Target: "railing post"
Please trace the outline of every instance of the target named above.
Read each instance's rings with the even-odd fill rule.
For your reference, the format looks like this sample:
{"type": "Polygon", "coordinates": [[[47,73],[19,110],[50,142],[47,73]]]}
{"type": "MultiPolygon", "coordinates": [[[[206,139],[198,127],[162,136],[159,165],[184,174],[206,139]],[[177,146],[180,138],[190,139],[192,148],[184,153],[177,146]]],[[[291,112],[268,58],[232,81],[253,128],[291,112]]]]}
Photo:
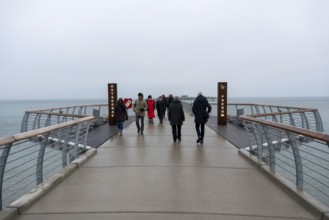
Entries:
{"type": "Polygon", "coordinates": [[[28,128],[28,122],[30,113],[26,112],[25,113],[22,120],[21,128],[21,132],[26,132],[28,128]]]}
{"type": "Polygon", "coordinates": [[[302,123],[302,127],[308,129],[309,130],[310,129],[310,125],[309,124],[308,119],[305,112],[303,112],[301,113],[302,123]]]}
{"type": "Polygon", "coordinates": [[[43,166],[45,151],[47,145],[49,140],[49,137],[50,133],[48,133],[44,135],[44,139],[40,146],[40,147],[37,160],[36,178],[36,184],[38,185],[42,183],[43,181],[43,166]]]}
{"type": "Polygon", "coordinates": [[[254,113],[253,106],[255,105],[250,105],[251,109],[251,114],[254,115],[254,113]]]}
{"type": "Polygon", "coordinates": [[[257,124],[252,124],[252,127],[254,131],[257,147],[257,157],[260,162],[262,160],[263,152],[263,146],[262,133],[259,128],[261,126],[257,124]]]}
{"type": "Polygon", "coordinates": [[[293,116],[290,112],[289,115],[290,121],[290,125],[295,126],[296,126],[293,116]]]}
{"type": "Polygon", "coordinates": [[[267,140],[269,151],[270,165],[269,163],[270,169],[273,172],[275,172],[275,163],[276,165],[275,158],[275,150],[273,145],[273,141],[269,134],[268,129],[267,127],[263,125],[262,128],[263,128],[264,134],[267,140]]]}
{"type": "Polygon", "coordinates": [[[81,115],[83,110],[83,106],[80,106],[78,112],[79,115],[81,115]]]}
{"type": "Polygon", "coordinates": [[[52,125],[51,124],[51,117],[53,117],[49,114],[46,121],[45,127],[52,125]]]}
{"type": "Polygon", "coordinates": [[[85,122],[87,123],[86,128],[86,132],[84,141],[83,145],[84,143],[84,150],[86,148],[87,144],[88,135],[91,123],[89,122],[85,122]]]}
{"type": "Polygon", "coordinates": [[[296,185],[298,189],[303,189],[303,167],[301,158],[297,143],[296,142],[296,136],[289,132],[286,132],[289,139],[290,145],[291,145],[294,157],[295,164],[296,170],[296,185]]]}
{"type": "Polygon", "coordinates": [[[35,130],[36,129],[38,120],[41,115],[42,114],[36,113],[35,112],[36,115],[34,119],[32,130],[35,130]]]}
{"type": "Polygon", "coordinates": [[[301,111],[300,115],[302,124],[302,128],[306,129],[305,128],[305,123],[306,125],[305,120],[303,113],[301,111]]]}
{"type": "Polygon", "coordinates": [[[63,168],[67,166],[68,164],[68,159],[67,161],[68,153],[68,144],[71,134],[71,133],[73,126],[72,126],[67,129],[66,128],[66,132],[67,132],[65,137],[63,149],[62,154],[62,166],[63,168]]]}
{"type": "Polygon", "coordinates": [[[79,154],[79,142],[80,134],[82,126],[81,122],[79,125],[78,123],[78,127],[76,133],[75,142],[73,152],[73,158],[76,159],[78,158],[79,154]]]}
{"type": "Polygon", "coordinates": [[[10,153],[11,148],[12,144],[8,144],[3,148],[0,160],[0,210],[4,209],[3,208],[3,183],[5,171],[7,161],[9,153],[10,153]]]}
{"type": "Polygon", "coordinates": [[[316,131],[321,132],[323,132],[324,131],[323,126],[322,120],[320,115],[318,111],[319,110],[317,110],[313,111],[313,113],[315,118],[316,124],[316,131]]]}

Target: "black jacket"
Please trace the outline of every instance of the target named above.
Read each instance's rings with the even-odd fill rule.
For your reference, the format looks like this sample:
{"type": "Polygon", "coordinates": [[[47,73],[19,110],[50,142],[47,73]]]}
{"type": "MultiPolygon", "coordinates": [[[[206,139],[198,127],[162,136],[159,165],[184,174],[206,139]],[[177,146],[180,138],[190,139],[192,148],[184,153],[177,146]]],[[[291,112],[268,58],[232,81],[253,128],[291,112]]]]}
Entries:
{"type": "Polygon", "coordinates": [[[156,103],[156,108],[159,116],[164,116],[166,111],[166,102],[163,100],[158,100],[156,103]]]}
{"type": "Polygon", "coordinates": [[[168,114],[168,118],[170,122],[171,125],[182,125],[185,120],[185,116],[184,112],[183,107],[180,100],[173,100],[170,106],[169,107],[168,114]]]}
{"type": "Polygon", "coordinates": [[[206,124],[208,120],[209,116],[209,114],[211,111],[211,107],[208,101],[204,96],[200,95],[195,99],[195,100],[192,107],[192,110],[195,116],[195,123],[202,124],[206,124]]]}
{"type": "Polygon", "coordinates": [[[117,122],[121,121],[125,122],[124,121],[128,119],[128,116],[126,108],[124,105],[125,104],[118,104],[116,107],[115,114],[115,118],[117,122]]]}

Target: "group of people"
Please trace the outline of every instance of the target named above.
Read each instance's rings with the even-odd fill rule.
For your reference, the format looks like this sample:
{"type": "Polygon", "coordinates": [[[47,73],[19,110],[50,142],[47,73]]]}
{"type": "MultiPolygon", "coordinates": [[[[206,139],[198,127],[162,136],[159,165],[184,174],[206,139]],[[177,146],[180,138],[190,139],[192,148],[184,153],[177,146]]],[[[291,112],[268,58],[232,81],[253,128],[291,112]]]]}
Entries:
{"type": "MultiPolygon", "coordinates": [[[[144,120],[146,112],[149,120],[149,124],[154,124],[155,112],[156,109],[159,118],[160,124],[163,124],[163,120],[167,111],[168,119],[172,127],[172,131],[173,137],[174,142],[181,141],[181,128],[185,120],[185,116],[182,104],[178,97],[174,97],[171,95],[167,98],[163,95],[159,97],[156,102],[150,94],[146,100],[145,100],[142,93],[138,93],[138,99],[134,102],[133,109],[134,113],[135,111],[136,119],[137,133],[143,135],[144,127],[144,120]]],[[[211,106],[206,98],[199,92],[197,97],[194,102],[192,108],[193,113],[195,117],[195,126],[197,135],[198,135],[196,143],[203,143],[204,139],[205,129],[205,125],[209,118],[209,114],[211,111],[211,106]]],[[[119,98],[115,113],[116,120],[118,124],[118,130],[120,135],[122,135],[124,121],[128,119],[128,116],[126,108],[124,105],[122,98],[119,98]]]]}

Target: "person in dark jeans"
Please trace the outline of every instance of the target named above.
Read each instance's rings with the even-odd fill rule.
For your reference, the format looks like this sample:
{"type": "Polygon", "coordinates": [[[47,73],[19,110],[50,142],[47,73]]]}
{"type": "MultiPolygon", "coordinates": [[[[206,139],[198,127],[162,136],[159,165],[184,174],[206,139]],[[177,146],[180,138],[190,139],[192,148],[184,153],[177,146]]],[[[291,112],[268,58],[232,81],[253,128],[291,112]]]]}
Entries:
{"type": "Polygon", "coordinates": [[[115,116],[117,123],[118,127],[118,131],[121,136],[122,136],[123,129],[124,123],[128,118],[128,116],[127,111],[122,98],[119,98],[115,111],[115,116]]]}
{"type": "Polygon", "coordinates": [[[156,103],[156,107],[159,119],[161,124],[163,123],[164,116],[166,111],[166,104],[162,97],[163,96],[160,96],[157,101],[156,103]]]}
{"type": "Polygon", "coordinates": [[[192,110],[195,116],[195,120],[196,130],[198,136],[197,143],[203,143],[204,139],[205,129],[205,125],[207,122],[209,118],[209,114],[211,111],[211,107],[207,99],[203,96],[201,92],[199,92],[197,97],[194,102],[192,108],[192,110]]]}
{"type": "Polygon", "coordinates": [[[143,135],[144,127],[144,121],[145,113],[147,110],[147,104],[145,100],[143,98],[143,94],[141,93],[138,94],[138,99],[135,101],[134,106],[134,110],[136,117],[136,125],[138,130],[137,133],[143,135]],[[141,121],[141,126],[139,122],[139,121],[141,121]]]}
{"type": "Polygon", "coordinates": [[[181,141],[181,127],[183,123],[185,120],[185,116],[182,104],[178,97],[175,97],[168,109],[168,118],[172,127],[172,131],[174,143],[175,142],[178,140],[181,141]]]}

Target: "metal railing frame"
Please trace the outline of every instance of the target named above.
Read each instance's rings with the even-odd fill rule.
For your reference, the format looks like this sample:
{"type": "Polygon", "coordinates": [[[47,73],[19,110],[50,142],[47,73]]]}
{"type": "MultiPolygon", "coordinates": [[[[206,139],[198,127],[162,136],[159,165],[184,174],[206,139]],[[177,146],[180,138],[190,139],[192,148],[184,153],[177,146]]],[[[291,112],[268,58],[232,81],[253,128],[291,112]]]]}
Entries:
{"type": "MultiPolygon", "coordinates": [[[[89,127],[91,123],[95,120],[95,116],[84,116],[82,119],[80,115],[80,118],[62,123],[54,125],[46,126],[50,123],[47,122],[45,123],[46,127],[22,133],[5,138],[0,140],[0,148],[2,151],[0,159],[0,210],[4,209],[3,208],[3,189],[4,177],[6,173],[6,167],[8,159],[10,155],[11,150],[16,147],[21,143],[29,142],[34,143],[32,142],[38,143],[34,146],[39,146],[35,167],[36,167],[35,178],[36,185],[41,184],[44,180],[44,164],[46,148],[54,145],[51,143],[52,139],[51,134],[57,134],[56,131],[61,136],[66,137],[62,140],[58,139],[58,142],[64,143],[63,147],[62,156],[62,167],[68,166],[68,161],[72,161],[78,158],[80,153],[86,149],[86,144],[89,127]],[[74,135],[73,152],[72,159],[69,158],[69,140],[72,135],[74,135]],[[76,130],[72,128],[77,126],[76,130]]],[[[35,118],[34,123],[39,124],[39,120],[41,115],[39,116],[35,118]]],[[[25,115],[23,122],[22,127],[26,126],[24,120],[29,117],[25,115]]]]}
{"type": "MultiPolygon", "coordinates": [[[[264,162],[264,146],[268,146],[269,155],[269,161],[267,162],[272,172],[276,172],[275,166],[276,166],[276,150],[273,144],[275,140],[272,139],[270,134],[269,129],[275,129],[283,133],[288,139],[286,145],[290,146],[292,150],[293,158],[292,158],[295,164],[295,177],[296,175],[295,183],[296,187],[300,190],[304,190],[304,178],[303,163],[303,159],[300,153],[300,146],[296,143],[300,143],[297,137],[307,138],[307,142],[311,141],[315,141],[329,147],[329,135],[319,132],[296,127],[289,125],[283,124],[276,122],[258,118],[254,116],[244,116],[246,115],[238,117],[244,122],[247,131],[250,137],[250,145],[256,145],[257,147],[256,152],[258,160],[264,162]]],[[[282,137],[280,134],[276,141],[279,142],[282,137]]],[[[252,153],[254,151],[252,147],[249,148],[252,153]]],[[[329,175],[325,177],[329,179],[329,175]]]]}

